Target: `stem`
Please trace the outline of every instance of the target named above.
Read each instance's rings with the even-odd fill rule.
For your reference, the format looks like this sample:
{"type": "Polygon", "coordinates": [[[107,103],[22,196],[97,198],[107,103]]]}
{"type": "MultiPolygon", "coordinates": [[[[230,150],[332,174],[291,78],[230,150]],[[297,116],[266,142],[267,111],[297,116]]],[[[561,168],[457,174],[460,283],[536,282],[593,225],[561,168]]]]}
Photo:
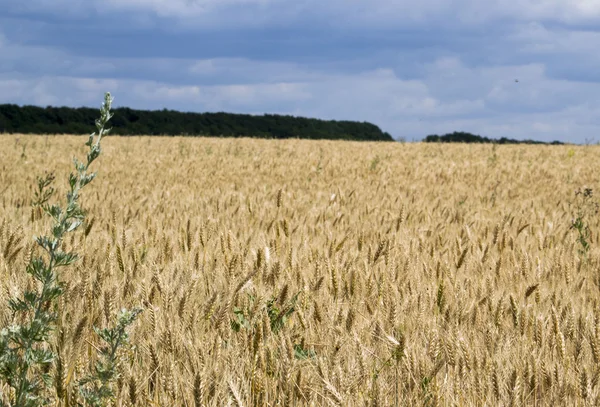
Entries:
{"type": "Polygon", "coordinates": [[[397,407],[399,404],[398,383],[399,378],[398,377],[398,363],[397,361],[395,368],[395,406],[397,407]]]}
{"type": "MultiPolygon", "coordinates": [[[[20,406],[22,403],[22,399],[25,393],[24,385],[26,381],[30,366],[32,366],[24,359],[19,378],[19,388],[16,394],[17,397],[16,402],[16,406],[20,406]]],[[[30,323],[30,327],[34,324],[32,323],[39,318],[43,304],[49,302],[43,300],[51,282],[45,281],[43,283],[42,288],[33,318],[30,323]]],[[[36,337],[39,332],[39,328],[35,333],[35,335],[30,335],[21,348],[26,352],[33,347],[34,338],[36,337]]],[[[54,251],[50,251],[50,262],[47,269],[48,273],[52,273],[52,269],[55,261],[54,251]]]]}
{"type": "MultiPolygon", "coordinates": [[[[51,231],[51,235],[38,239],[38,244],[49,255],[49,261],[47,265],[43,265],[43,259],[35,264],[33,275],[37,281],[43,284],[38,297],[37,292],[33,293],[35,301],[30,301],[25,310],[29,316],[33,310],[33,315],[29,321],[19,325],[20,329],[9,341],[13,342],[17,346],[8,349],[17,356],[20,362],[16,369],[17,382],[9,379],[15,390],[14,398],[16,407],[21,407],[27,404],[27,400],[31,393],[32,397],[38,396],[42,389],[43,380],[36,379],[30,384],[27,379],[34,365],[46,366],[49,359],[55,356],[52,352],[45,354],[43,361],[37,355],[32,359],[32,354],[37,348],[47,342],[47,336],[52,330],[51,324],[56,321],[56,317],[49,308],[60,293],[60,282],[56,270],[57,266],[69,264],[74,257],[70,256],[68,261],[57,260],[57,254],[62,252],[60,248],[65,234],[75,229],[85,217],[77,202],[80,196],[80,191],[85,185],[93,180],[93,175],[88,175],[88,170],[93,161],[100,155],[100,143],[102,136],[106,133],[105,126],[112,116],[110,110],[112,99],[107,92],[101,110],[101,117],[96,123],[98,132],[98,136],[94,144],[93,133],[86,144],[89,148],[85,165],[75,160],[76,177],[72,174],[69,179],[70,190],[67,194],[66,205],[64,209],[60,207],[51,207],[47,212],[54,221],[51,231]],[[24,329],[27,334],[23,335],[24,329]]],[[[54,176],[47,176],[44,180],[38,181],[39,193],[37,204],[42,205],[47,202],[52,194],[53,189],[49,192],[44,190],[53,180],[54,176]]],[[[111,348],[111,360],[115,357],[117,349],[121,341],[119,336],[111,348]]],[[[39,405],[40,400],[30,399],[34,404],[29,405],[39,405]]],[[[121,328],[118,333],[123,333],[121,328]]]]}

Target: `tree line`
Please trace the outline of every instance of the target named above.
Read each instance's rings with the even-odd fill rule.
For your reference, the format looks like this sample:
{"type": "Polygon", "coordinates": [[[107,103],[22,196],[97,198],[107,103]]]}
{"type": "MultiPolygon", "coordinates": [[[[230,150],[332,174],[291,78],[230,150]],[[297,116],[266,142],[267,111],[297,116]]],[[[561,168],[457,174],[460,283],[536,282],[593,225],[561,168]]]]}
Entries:
{"type": "MultiPolygon", "coordinates": [[[[139,110],[122,107],[113,110],[112,129],[111,134],[120,135],[173,135],[227,137],[251,137],[283,139],[288,138],[357,140],[372,141],[393,141],[392,136],[375,125],[367,122],[325,120],[273,114],[257,115],[223,113],[191,113],[164,109],[155,111],[139,110]]],[[[97,109],[88,108],[21,106],[13,104],[0,104],[0,133],[46,134],[86,134],[94,123],[97,113],[97,109]]]]}
{"type": "Polygon", "coordinates": [[[444,135],[428,135],[424,140],[424,142],[431,143],[483,143],[508,144],[540,144],[561,145],[565,143],[558,141],[554,141],[549,143],[540,141],[530,140],[519,140],[503,137],[499,139],[492,139],[466,132],[455,132],[451,133],[448,133],[444,135]]]}

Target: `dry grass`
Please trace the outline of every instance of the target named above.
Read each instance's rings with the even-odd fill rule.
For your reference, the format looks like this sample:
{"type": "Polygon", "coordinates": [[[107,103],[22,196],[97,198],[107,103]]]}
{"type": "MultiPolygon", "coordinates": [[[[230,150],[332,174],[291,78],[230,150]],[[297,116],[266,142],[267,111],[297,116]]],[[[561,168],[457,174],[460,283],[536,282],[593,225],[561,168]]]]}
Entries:
{"type": "MultiPolygon", "coordinates": [[[[92,325],[103,326],[117,308],[141,305],[146,309],[133,329],[132,340],[136,347],[129,357],[119,388],[119,405],[208,406],[581,405],[599,405],[600,339],[598,217],[588,219],[592,234],[592,250],[582,259],[571,223],[575,188],[598,188],[597,167],[600,151],[598,147],[542,146],[477,146],[299,141],[111,137],[105,140],[97,178],[84,194],[83,203],[94,223],[66,243],[84,255],[83,261],[63,278],[68,287],[62,306],[57,388],[66,402],[74,384],[94,353],[92,325]]],[[[35,176],[52,167],[63,180],[71,167],[70,156],[82,151],[81,137],[0,136],[0,327],[9,322],[5,299],[30,284],[22,270],[32,249],[31,236],[44,226],[29,207],[35,176]]]]}

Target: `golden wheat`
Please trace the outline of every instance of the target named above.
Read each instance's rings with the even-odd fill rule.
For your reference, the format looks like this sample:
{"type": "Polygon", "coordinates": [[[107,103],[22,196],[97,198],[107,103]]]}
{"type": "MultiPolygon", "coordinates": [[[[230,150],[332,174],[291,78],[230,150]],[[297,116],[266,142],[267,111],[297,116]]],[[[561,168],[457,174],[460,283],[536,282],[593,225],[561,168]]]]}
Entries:
{"type": "MultiPolygon", "coordinates": [[[[118,386],[118,405],[256,406],[533,405],[599,405],[600,349],[598,217],[589,217],[592,249],[582,256],[572,228],[574,190],[580,187],[599,188],[595,164],[600,158],[600,148],[589,146],[499,146],[492,166],[490,146],[369,143],[323,141],[142,137],[106,138],[98,179],[85,191],[85,209],[90,213],[84,231],[64,244],[82,254],[80,264],[63,275],[67,292],[61,305],[55,387],[63,405],[68,405],[76,380],[94,362],[96,342],[91,326],[105,326],[117,309],[139,305],[146,310],[132,330],[133,347],[118,386]]],[[[29,237],[43,230],[45,221],[29,207],[36,175],[51,167],[58,174],[69,172],[71,161],[62,152],[80,150],[81,140],[75,137],[9,136],[0,136],[0,326],[11,321],[6,300],[32,283],[22,270],[35,249],[29,237]]]]}

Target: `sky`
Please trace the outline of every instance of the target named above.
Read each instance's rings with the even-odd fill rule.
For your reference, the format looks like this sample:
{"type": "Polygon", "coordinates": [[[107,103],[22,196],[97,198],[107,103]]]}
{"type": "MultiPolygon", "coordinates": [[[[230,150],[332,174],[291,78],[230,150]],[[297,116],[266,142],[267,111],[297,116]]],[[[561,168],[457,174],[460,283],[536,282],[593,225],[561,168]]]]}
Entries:
{"type": "Polygon", "coordinates": [[[98,107],[106,90],[115,97],[114,105],[142,109],[170,109],[195,112],[273,113],[326,119],[366,121],[376,124],[395,138],[413,142],[431,134],[466,131],[494,138],[502,137],[580,143],[600,143],[600,0],[348,0],[0,0],[0,103],[98,107]]]}

